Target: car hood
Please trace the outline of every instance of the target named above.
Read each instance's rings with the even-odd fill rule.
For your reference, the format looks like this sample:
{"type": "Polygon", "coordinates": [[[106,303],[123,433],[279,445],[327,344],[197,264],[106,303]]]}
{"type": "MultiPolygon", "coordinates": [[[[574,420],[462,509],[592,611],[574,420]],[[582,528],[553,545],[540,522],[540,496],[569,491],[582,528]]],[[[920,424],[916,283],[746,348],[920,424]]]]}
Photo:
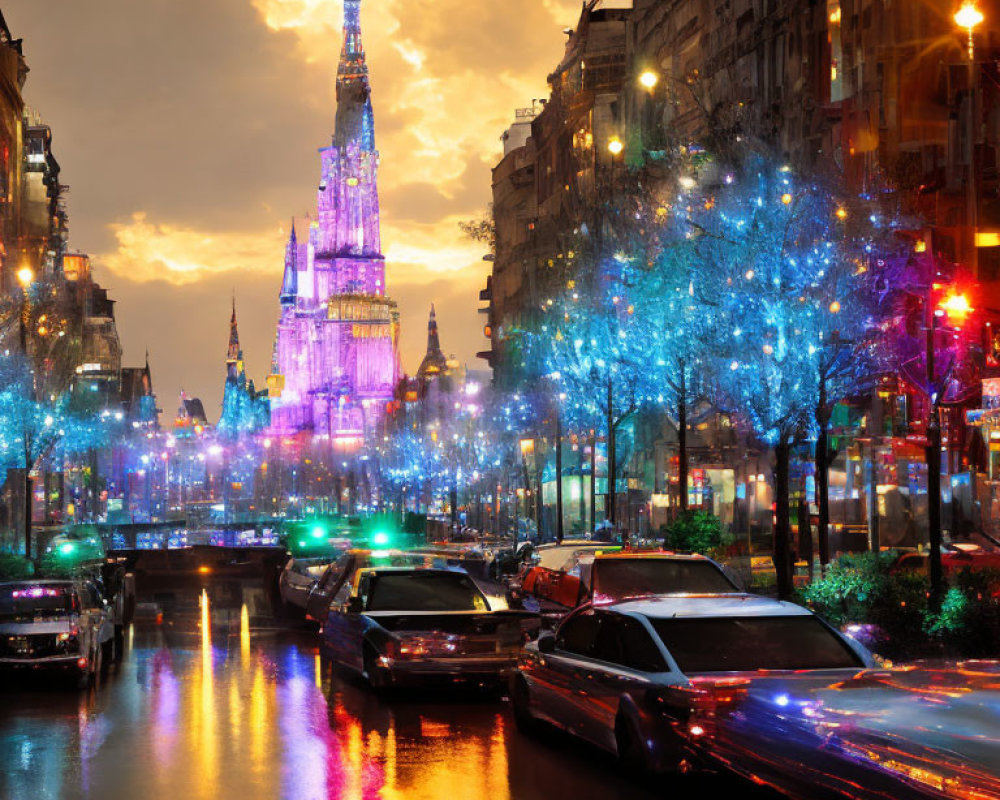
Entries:
{"type": "Polygon", "coordinates": [[[709,747],[715,757],[747,775],[767,782],[791,797],[849,796],[859,798],[901,798],[1000,796],[1000,742],[995,725],[995,710],[1000,704],[1000,663],[972,670],[963,666],[846,672],[775,674],[751,678],[745,699],[729,713],[718,716],[709,747]]]}

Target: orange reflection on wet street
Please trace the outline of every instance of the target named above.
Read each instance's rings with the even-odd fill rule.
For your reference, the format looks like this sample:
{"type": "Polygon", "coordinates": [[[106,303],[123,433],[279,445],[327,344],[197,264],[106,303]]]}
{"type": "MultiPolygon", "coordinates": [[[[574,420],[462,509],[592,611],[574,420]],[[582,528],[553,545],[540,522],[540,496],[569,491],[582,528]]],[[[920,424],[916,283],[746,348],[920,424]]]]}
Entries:
{"type": "Polygon", "coordinates": [[[603,799],[647,797],[604,764],[591,765],[592,752],[546,751],[546,745],[516,735],[503,705],[494,698],[465,698],[421,692],[387,701],[333,671],[318,653],[315,634],[251,629],[247,605],[226,608],[205,591],[189,612],[166,617],[161,625],[137,625],[126,660],[94,692],[82,694],[35,684],[16,691],[2,687],[0,700],[10,708],[0,721],[0,798],[78,798],[141,797],[145,800],[243,800],[285,798],[297,800],[538,800],[568,793],[582,798],[598,792],[603,799]]]}

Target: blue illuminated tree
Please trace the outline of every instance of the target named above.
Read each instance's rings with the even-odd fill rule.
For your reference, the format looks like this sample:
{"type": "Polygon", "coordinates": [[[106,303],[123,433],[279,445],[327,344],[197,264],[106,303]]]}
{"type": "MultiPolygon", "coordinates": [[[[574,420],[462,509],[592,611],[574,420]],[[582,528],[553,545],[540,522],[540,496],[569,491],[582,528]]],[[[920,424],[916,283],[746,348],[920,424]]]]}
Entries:
{"type": "Polygon", "coordinates": [[[0,462],[6,471],[15,469],[23,470],[25,499],[24,528],[25,553],[30,557],[32,480],[30,473],[49,458],[61,458],[96,448],[120,434],[123,414],[97,410],[88,393],[75,391],[71,388],[58,394],[37,388],[35,373],[30,360],[18,353],[0,356],[0,462]]]}
{"type": "Polygon", "coordinates": [[[776,502],[774,556],[780,595],[791,594],[791,553],[789,545],[789,474],[792,443],[828,426],[831,404],[849,392],[866,368],[862,357],[868,333],[875,326],[870,269],[871,237],[844,229],[850,214],[823,180],[801,180],[787,168],[755,155],[717,186],[704,188],[705,201],[692,205],[689,220],[703,262],[721,289],[712,359],[716,396],[719,407],[743,420],[755,435],[773,447],[776,502]]]}

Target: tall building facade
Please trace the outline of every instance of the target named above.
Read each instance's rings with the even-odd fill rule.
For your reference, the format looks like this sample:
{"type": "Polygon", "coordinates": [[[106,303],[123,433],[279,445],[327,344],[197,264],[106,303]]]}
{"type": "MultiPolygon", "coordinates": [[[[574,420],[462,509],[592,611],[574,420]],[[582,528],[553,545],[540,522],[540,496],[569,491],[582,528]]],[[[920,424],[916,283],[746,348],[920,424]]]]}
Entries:
{"type": "Polygon", "coordinates": [[[379,154],[375,148],[370,86],[360,28],[360,0],[344,0],[344,33],[336,86],[337,106],[332,145],[321,150],[321,176],[318,190],[317,218],[310,223],[306,240],[300,242],[293,224],[286,250],[273,371],[269,381],[272,431],[281,434],[309,433],[341,440],[346,446],[356,442],[384,414],[399,376],[398,341],[399,317],[395,302],[386,296],[385,265],[381,252],[377,176],[379,154]]]}

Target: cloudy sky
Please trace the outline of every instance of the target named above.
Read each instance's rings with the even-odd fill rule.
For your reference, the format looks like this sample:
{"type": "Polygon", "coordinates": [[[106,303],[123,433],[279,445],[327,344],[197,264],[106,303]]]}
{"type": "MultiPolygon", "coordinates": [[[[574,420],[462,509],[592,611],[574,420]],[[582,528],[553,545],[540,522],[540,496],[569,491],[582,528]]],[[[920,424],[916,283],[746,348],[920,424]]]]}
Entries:
{"type": "MultiPolygon", "coordinates": [[[[217,416],[223,383],[230,299],[235,291],[248,371],[260,381],[268,369],[289,219],[312,211],[319,172],[318,148],[329,143],[334,113],[334,75],[341,42],[341,0],[0,0],[12,36],[23,39],[30,72],[23,93],[53,130],[55,152],[70,190],[71,246],[93,255],[97,279],[112,291],[127,364],[140,364],[148,346],[160,406],[172,416],[180,389],[203,398],[210,417],[217,416]]],[[[399,301],[403,317],[402,350],[404,368],[413,372],[425,347],[428,304],[436,302],[444,349],[475,366],[474,353],[485,346],[477,299],[486,272],[481,246],[464,240],[456,223],[484,212],[489,199],[490,169],[500,153],[499,137],[517,108],[546,95],[545,78],[562,55],[562,29],[577,22],[580,0],[362,0],[362,24],[373,86],[377,144],[382,155],[380,186],[389,293],[399,301]]]]}

